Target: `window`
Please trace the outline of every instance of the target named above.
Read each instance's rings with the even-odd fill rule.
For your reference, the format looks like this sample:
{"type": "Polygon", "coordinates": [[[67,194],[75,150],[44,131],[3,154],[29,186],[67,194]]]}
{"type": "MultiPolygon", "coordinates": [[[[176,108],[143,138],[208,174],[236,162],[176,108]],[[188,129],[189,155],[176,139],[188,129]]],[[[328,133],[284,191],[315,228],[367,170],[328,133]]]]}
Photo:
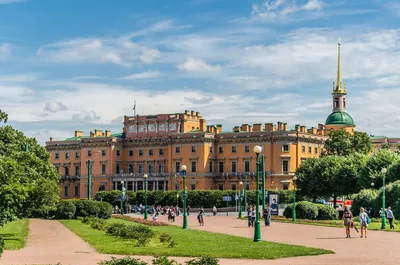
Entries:
{"type": "Polygon", "coordinates": [[[141,162],[139,165],[139,172],[140,174],[144,173],[144,166],[141,162]]]}
{"type": "Polygon", "coordinates": [[[231,190],[236,190],[236,184],[231,184],[231,190]]]}
{"type": "Polygon", "coordinates": [[[287,183],[283,183],[282,188],[284,190],[288,190],[289,188],[289,184],[287,183]]]}
{"type": "Polygon", "coordinates": [[[70,157],[69,153],[67,151],[65,154],[65,159],[69,159],[70,157]]]}
{"type": "Polygon", "coordinates": [[[69,194],[69,187],[68,186],[64,186],[64,196],[68,196],[69,194]]]}
{"type": "Polygon", "coordinates": [[[139,156],[143,156],[143,150],[141,149],[140,148],[138,152],[139,156]]]}
{"type": "Polygon", "coordinates": [[[336,98],[334,100],[334,108],[338,108],[339,106],[339,100],[340,99],[336,98]]]}
{"type": "Polygon", "coordinates": [[[175,172],[179,173],[180,171],[180,163],[181,162],[177,161],[175,163],[175,172]]]}
{"type": "Polygon", "coordinates": [[[246,190],[250,190],[250,184],[248,183],[246,183],[245,188],[246,190]]]}
{"type": "Polygon", "coordinates": [[[59,166],[55,166],[56,172],[59,173],[59,166]]]}
{"type": "Polygon", "coordinates": [[[120,150],[117,150],[116,153],[117,156],[120,156],[120,150]]]}
{"type": "Polygon", "coordinates": [[[106,175],[106,164],[102,164],[101,167],[103,176],[105,173],[106,175]]]}
{"type": "Polygon", "coordinates": [[[219,148],[218,152],[221,153],[223,153],[223,147],[219,147],[219,148]]]}
{"type": "Polygon", "coordinates": [[[302,149],[302,153],[305,153],[306,152],[306,148],[303,144],[302,149]]]}
{"type": "Polygon", "coordinates": [[[197,149],[196,146],[191,146],[191,151],[192,153],[196,153],[197,149]]]}
{"type": "Polygon", "coordinates": [[[248,153],[250,152],[250,147],[251,146],[247,145],[245,147],[245,152],[248,153]]]}
{"type": "Polygon", "coordinates": [[[224,172],[224,162],[220,161],[219,164],[219,172],[222,173],[224,172]]]}
{"type": "Polygon", "coordinates": [[[91,157],[92,156],[92,152],[93,151],[89,150],[87,152],[88,157],[91,157]]]}
{"type": "Polygon", "coordinates": [[[191,161],[191,172],[196,172],[197,170],[197,162],[195,161],[191,161]]]}
{"type": "Polygon", "coordinates": [[[133,158],[134,152],[133,150],[129,150],[129,155],[131,158],[132,156],[133,158]]]}
{"type": "Polygon", "coordinates": [[[219,190],[223,190],[223,184],[218,184],[218,188],[219,190]]]}
{"type": "Polygon", "coordinates": [[[164,149],[160,148],[162,149],[159,149],[159,154],[160,156],[164,155],[164,149]]]}
{"type": "Polygon", "coordinates": [[[133,164],[129,164],[128,167],[128,173],[130,174],[134,172],[134,165],[133,164]]]}
{"type": "Polygon", "coordinates": [[[55,159],[59,159],[59,153],[55,153],[55,159]]]}
{"type": "Polygon", "coordinates": [[[69,176],[69,167],[66,166],[65,168],[64,166],[65,176],[69,176]]]}
{"type": "Polygon", "coordinates": [[[149,164],[148,165],[148,172],[150,173],[154,173],[154,165],[155,164],[151,163],[149,164]]]}
{"type": "Polygon", "coordinates": [[[78,159],[80,158],[80,153],[78,152],[75,153],[75,158],[78,159]]]}
{"type": "MultiPolygon", "coordinates": [[[[105,188],[106,184],[105,183],[101,183],[99,187],[98,191],[105,191],[105,188]]],[[[130,182],[128,182],[128,187],[129,185],[129,183],[132,183],[130,182]]],[[[131,188],[130,190],[132,190],[131,188]]]]}
{"type": "Polygon", "coordinates": [[[235,146],[231,146],[231,151],[232,153],[236,153],[237,149],[237,147],[235,146]]]}
{"type": "Polygon", "coordinates": [[[282,152],[289,152],[289,145],[285,144],[283,145],[282,146],[282,152]]]}
{"type": "Polygon", "coordinates": [[[282,171],[287,173],[289,170],[289,161],[287,160],[282,160],[282,171]]]}
{"type": "Polygon", "coordinates": [[[176,154],[180,154],[181,150],[180,146],[176,146],[178,147],[175,147],[175,152],[176,154]]]}
{"type": "Polygon", "coordinates": [[[147,150],[149,151],[149,156],[153,156],[154,154],[154,150],[152,149],[147,150]]]}
{"type": "Polygon", "coordinates": [[[317,154],[318,154],[318,148],[316,146],[314,149],[314,153],[317,154]]]}
{"type": "Polygon", "coordinates": [[[180,184],[179,183],[175,183],[175,190],[178,190],[176,191],[180,190],[180,184]]]}
{"type": "Polygon", "coordinates": [[[119,174],[120,174],[120,164],[117,164],[116,167],[116,173],[119,174]]]}
{"type": "Polygon", "coordinates": [[[213,147],[211,145],[210,149],[210,153],[213,153],[213,147]]]}
{"type": "Polygon", "coordinates": [[[165,171],[165,167],[164,163],[160,163],[159,166],[159,173],[164,173],[165,171]]]}
{"type": "Polygon", "coordinates": [[[346,108],[346,100],[347,99],[343,98],[343,107],[346,108]]]}
{"type": "Polygon", "coordinates": [[[196,190],[196,184],[195,183],[191,183],[191,190],[196,190]]]}
{"type": "Polygon", "coordinates": [[[101,152],[102,156],[106,156],[106,150],[102,150],[101,152]]]}
{"type": "Polygon", "coordinates": [[[312,152],[312,147],[308,147],[308,153],[311,154],[312,152]]]}
{"type": "Polygon", "coordinates": [[[209,172],[213,172],[213,163],[211,160],[209,163],[209,172]]]}
{"type": "Polygon", "coordinates": [[[244,161],[245,171],[246,172],[250,172],[250,161],[244,161]]]}
{"type": "Polygon", "coordinates": [[[79,187],[80,186],[76,185],[74,187],[74,196],[79,196],[79,187]]]}
{"type": "Polygon", "coordinates": [[[236,161],[232,161],[231,164],[231,172],[237,172],[237,165],[236,161]]]}
{"type": "Polygon", "coordinates": [[[80,166],[75,166],[75,176],[79,176],[80,174],[80,166]]]}

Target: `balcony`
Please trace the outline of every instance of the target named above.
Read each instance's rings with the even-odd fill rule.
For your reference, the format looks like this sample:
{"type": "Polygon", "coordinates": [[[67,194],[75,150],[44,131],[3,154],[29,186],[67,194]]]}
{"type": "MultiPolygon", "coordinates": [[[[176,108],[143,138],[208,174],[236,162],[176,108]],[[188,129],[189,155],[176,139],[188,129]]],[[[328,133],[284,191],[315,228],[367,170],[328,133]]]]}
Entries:
{"type": "Polygon", "coordinates": [[[60,176],[60,180],[79,180],[80,178],[80,176],[76,175],[76,176],[62,175],[64,176],[60,176]]]}
{"type": "Polygon", "coordinates": [[[143,178],[144,174],[147,174],[149,178],[150,177],[167,177],[174,174],[164,173],[124,173],[118,174],[116,173],[112,175],[112,177],[119,178],[143,178]]]}

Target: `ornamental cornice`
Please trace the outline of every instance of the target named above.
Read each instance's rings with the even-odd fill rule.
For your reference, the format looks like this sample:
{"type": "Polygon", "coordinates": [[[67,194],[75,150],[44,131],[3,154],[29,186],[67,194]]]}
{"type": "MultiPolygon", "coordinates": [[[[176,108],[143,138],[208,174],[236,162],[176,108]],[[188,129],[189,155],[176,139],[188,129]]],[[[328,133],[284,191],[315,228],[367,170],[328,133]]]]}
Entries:
{"type": "Polygon", "coordinates": [[[265,142],[269,142],[271,141],[271,137],[267,136],[268,137],[254,137],[236,138],[220,138],[216,141],[218,141],[218,144],[227,144],[246,143],[256,143],[265,142]]]}
{"type": "Polygon", "coordinates": [[[202,143],[212,143],[213,141],[212,139],[206,138],[179,138],[175,139],[171,139],[171,141],[170,143],[174,145],[175,144],[185,144],[202,143]]]}
{"type": "Polygon", "coordinates": [[[104,147],[108,147],[109,145],[109,143],[105,142],[96,142],[86,143],[86,142],[81,144],[81,147],[92,148],[104,147]]]}
{"type": "Polygon", "coordinates": [[[169,142],[167,141],[161,141],[159,142],[132,142],[124,143],[123,146],[125,148],[134,148],[151,147],[163,147],[168,146],[169,142]]]}
{"type": "Polygon", "coordinates": [[[79,150],[81,149],[79,144],[75,144],[73,145],[57,145],[47,146],[45,147],[47,152],[52,151],[66,151],[75,150],[79,150]]]}

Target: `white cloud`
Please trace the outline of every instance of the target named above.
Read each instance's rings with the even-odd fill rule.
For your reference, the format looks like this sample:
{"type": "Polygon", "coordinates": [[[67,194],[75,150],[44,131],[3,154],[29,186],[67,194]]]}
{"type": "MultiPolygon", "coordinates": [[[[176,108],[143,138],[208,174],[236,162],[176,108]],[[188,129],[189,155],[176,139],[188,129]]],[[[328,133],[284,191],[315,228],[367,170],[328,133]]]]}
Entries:
{"type": "Polygon", "coordinates": [[[87,122],[91,122],[100,120],[101,117],[97,115],[95,111],[85,111],[85,110],[78,113],[73,114],[72,119],[75,120],[83,121],[87,122]]]}
{"type": "Polygon", "coordinates": [[[151,79],[159,77],[162,74],[158,71],[147,71],[149,72],[144,72],[136,74],[132,74],[124,77],[119,78],[121,79],[124,80],[129,80],[146,79],[151,79]]]}
{"type": "Polygon", "coordinates": [[[221,66],[220,65],[216,65],[214,66],[206,63],[204,60],[200,59],[195,59],[191,57],[188,57],[184,63],[177,66],[178,69],[182,71],[200,73],[213,73],[217,72],[221,70],[221,66]]]}
{"type": "Polygon", "coordinates": [[[67,106],[60,102],[46,102],[44,110],[48,112],[54,113],[57,112],[68,110],[67,106]]]}
{"type": "Polygon", "coordinates": [[[11,55],[11,44],[7,43],[6,43],[1,44],[0,42],[0,61],[5,59],[11,55]]]}

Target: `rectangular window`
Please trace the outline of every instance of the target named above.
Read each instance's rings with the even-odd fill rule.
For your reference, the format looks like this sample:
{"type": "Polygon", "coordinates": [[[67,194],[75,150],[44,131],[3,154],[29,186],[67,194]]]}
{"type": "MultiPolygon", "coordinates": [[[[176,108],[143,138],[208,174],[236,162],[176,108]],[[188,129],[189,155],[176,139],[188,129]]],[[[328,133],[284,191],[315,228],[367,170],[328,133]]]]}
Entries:
{"type": "Polygon", "coordinates": [[[117,150],[116,153],[117,156],[120,156],[120,150],[117,150]]]}
{"type": "Polygon", "coordinates": [[[64,196],[68,196],[69,194],[69,187],[68,186],[64,186],[64,196]]]}
{"type": "Polygon", "coordinates": [[[159,150],[159,154],[160,156],[164,155],[164,149],[160,148],[159,150]]]}
{"type": "Polygon", "coordinates": [[[231,172],[237,172],[237,162],[236,161],[232,161],[231,164],[231,172]]]}
{"type": "Polygon", "coordinates": [[[69,176],[69,167],[65,166],[67,167],[64,167],[65,172],[65,176],[69,176]]]}
{"type": "Polygon", "coordinates": [[[80,158],[80,153],[78,152],[75,153],[75,158],[78,159],[80,158]]]}
{"type": "Polygon", "coordinates": [[[80,174],[80,166],[75,166],[75,176],[79,176],[80,174]]]}
{"type": "Polygon", "coordinates": [[[144,166],[141,162],[139,165],[139,173],[142,174],[144,173],[144,166]]]}
{"type": "Polygon", "coordinates": [[[182,149],[178,146],[176,147],[175,148],[175,152],[176,154],[180,154],[181,150],[182,149]]]}
{"type": "Polygon", "coordinates": [[[116,173],[118,174],[122,173],[120,171],[120,164],[116,164],[116,173]]]}
{"type": "Polygon", "coordinates": [[[218,188],[219,190],[223,190],[223,184],[218,184],[218,188]]]}
{"type": "Polygon", "coordinates": [[[224,162],[220,161],[219,164],[219,172],[222,173],[224,172],[224,162]]]}
{"type": "Polygon", "coordinates": [[[92,156],[92,152],[93,151],[89,150],[87,152],[88,157],[91,157],[92,156]]]}
{"type": "Polygon", "coordinates": [[[314,153],[317,154],[318,154],[318,148],[316,146],[314,149],[314,153]]]}
{"type": "Polygon", "coordinates": [[[140,148],[138,152],[139,156],[143,156],[143,150],[141,149],[140,148]]]}
{"type": "Polygon", "coordinates": [[[79,196],[79,187],[80,186],[76,185],[74,187],[74,196],[79,196]]]}
{"type": "Polygon", "coordinates": [[[282,160],[282,171],[285,173],[289,172],[289,161],[287,160],[282,160]]]}
{"type": "Polygon", "coordinates": [[[289,145],[285,144],[283,145],[282,146],[282,152],[289,152],[289,145]]]}
{"type": "Polygon", "coordinates": [[[250,161],[244,161],[245,171],[246,172],[250,172],[250,161]]]}
{"type": "Polygon", "coordinates": [[[70,157],[70,155],[67,151],[65,154],[65,159],[69,159],[70,157]]]}
{"type": "Polygon", "coordinates": [[[245,187],[246,185],[245,189],[247,190],[250,190],[250,184],[248,183],[246,183],[245,187]]]}
{"type": "Polygon", "coordinates": [[[231,184],[231,190],[236,190],[236,184],[231,184]]]}
{"type": "Polygon", "coordinates": [[[180,190],[180,184],[179,183],[175,183],[175,189],[176,191],[180,190]]]}
{"type": "Polygon", "coordinates": [[[129,164],[128,167],[128,173],[130,174],[134,172],[134,165],[133,164],[129,164]]]}
{"type": "Polygon", "coordinates": [[[154,154],[154,150],[152,149],[147,150],[149,151],[149,156],[153,156],[154,154]]]}
{"type": "Polygon", "coordinates": [[[211,145],[210,149],[210,153],[213,153],[213,147],[211,145]]]}
{"type": "Polygon", "coordinates": [[[196,146],[191,146],[191,151],[192,153],[196,153],[197,149],[196,146]]]}
{"type": "Polygon", "coordinates": [[[59,166],[55,166],[56,172],[59,173],[59,166]]]}
{"type": "Polygon", "coordinates": [[[218,149],[219,153],[223,153],[223,147],[221,147],[223,146],[219,147],[219,151],[218,149]]]}
{"type": "Polygon", "coordinates": [[[154,173],[154,165],[155,164],[151,163],[149,164],[148,165],[148,172],[150,173],[154,173]]]}
{"type": "Polygon", "coordinates": [[[175,172],[178,173],[180,172],[180,163],[181,162],[177,161],[175,163],[175,172]]]}
{"type": "Polygon", "coordinates": [[[250,147],[251,146],[247,145],[245,147],[245,153],[249,153],[250,151],[250,147]]]}
{"type": "Polygon", "coordinates": [[[308,153],[311,154],[312,152],[312,147],[308,147],[308,153]]]}
{"type": "Polygon", "coordinates": [[[231,146],[231,151],[232,153],[236,153],[237,151],[237,147],[235,146],[231,146]]]}
{"type": "Polygon", "coordinates": [[[302,149],[302,153],[305,153],[306,152],[306,148],[303,144],[302,149]]]}
{"type": "Polygon", "coordinates": [[[133,158],[134,152],[133,150],[129,150],[129,155],[131,158],[132,156],[133,158]]]}
{"type": "Polygon", "coordinates": [[[289,184],[288,183],[284,183],[282,186],[283,190],[288,190],[289,188],[289,184]]]}
{"type": "Polygon", "coordinates": [[[197,162],[195,161],[191,161],[191,172],[196,172],[197,166],[197,162]]]}
{"type": "Polygon", "coordinates": [[[59,159],[59,153],[55,153],[55,159],[59,159]]]}
{"type": "Polygon", "coordinates": [[[213,172],[213,163],[211,160],[209,163],[209,172],[213,172]]]}
{"type": "Polygon", "coordinates": [[[191,190],[196,190],[196,184],[192,183],[191,184],[191,190]]]}
{"type": "Polygon", "coordinates": [[[165,167],[164,163],[160,163],[159,166],[159,173],[165,173],[165,167]]]}
{"type": "Polygon", "coordinates": [[[106,156],[106,150],[102,150],[101,152],[102,156],[106,156]]]}
{"type": "Polygon", "coordinates": [[[105,173],[106,175],[106,164],[103,164],[101,165],[102,171],[103,176],[105,173]]]}

